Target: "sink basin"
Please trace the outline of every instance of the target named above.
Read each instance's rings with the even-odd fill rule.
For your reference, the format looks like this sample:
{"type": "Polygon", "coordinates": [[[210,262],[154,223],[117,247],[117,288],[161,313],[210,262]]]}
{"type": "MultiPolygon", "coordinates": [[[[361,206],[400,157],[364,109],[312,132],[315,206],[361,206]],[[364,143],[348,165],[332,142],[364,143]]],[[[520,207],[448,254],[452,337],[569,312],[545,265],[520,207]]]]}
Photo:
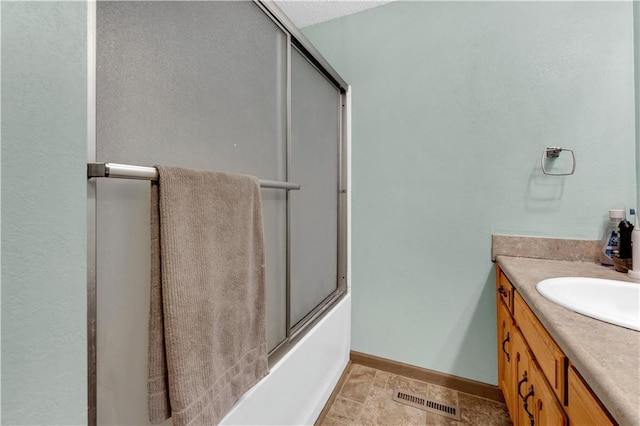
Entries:
{"type": "Polygon", "coordinates": [[[548,279],[538,282],[536,288],[539,293],[551,301],[568,309],[599,320],[620,326],[640,331],[640,284],[604,279],[576,277],[564,277],[548,279]]]}

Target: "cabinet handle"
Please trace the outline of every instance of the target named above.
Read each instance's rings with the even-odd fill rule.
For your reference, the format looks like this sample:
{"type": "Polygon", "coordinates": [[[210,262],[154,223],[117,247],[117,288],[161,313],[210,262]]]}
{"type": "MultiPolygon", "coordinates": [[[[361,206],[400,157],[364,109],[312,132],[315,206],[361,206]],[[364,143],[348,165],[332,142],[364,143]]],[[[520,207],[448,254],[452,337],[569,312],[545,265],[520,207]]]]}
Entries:
{"type": "Polygon", "coordinates": [[[529,393],[527,395],[523,396],[524,405],[524,409],[528,416],[529,417],[531,426],[534,426],[534,418],[533,414],[529,412],[528,407],[528,399],[533,396],[534,396],[534,388],[531,384],[529,393]]]}
{"type": "Polygon", "coordinates": [[[502,349],[506,357],[507,362],[510,362],[510,354],[506,351],[505,347],[506,343],[510,341],[510,336],[508,331],[505,339],[502,343],[502,349]]]}
{"type": "Polygon", "coordinates": [[[498,293],[504,297],[506,297],[507,292],[506,291],[503,286],[500,286],[498,289],[498,293]]]}
{"type": "Polygon", "coordinates": [[[525,396],[522,394],[521,389],[522,384],[526,383],[528,380],[527,375],[527,371],[524,371],[523,376],[523,377],[518,383],[517,390],[518,388],[518,394],[524,401],[525,396]]]}

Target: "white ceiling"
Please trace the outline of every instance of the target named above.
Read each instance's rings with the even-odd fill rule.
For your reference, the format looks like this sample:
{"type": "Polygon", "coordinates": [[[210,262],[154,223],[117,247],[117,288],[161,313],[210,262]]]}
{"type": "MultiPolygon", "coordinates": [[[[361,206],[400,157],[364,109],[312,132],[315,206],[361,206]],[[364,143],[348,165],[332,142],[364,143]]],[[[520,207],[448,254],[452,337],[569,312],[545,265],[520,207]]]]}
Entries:
{"type": "Polygon", "coordinates": [[[275,2],[286,14],[297,27],[301,28],[365,10],[388,3],[393,0],[380,1],[378,0],[284,0],[286,1],[276,0],[275,2]]]}

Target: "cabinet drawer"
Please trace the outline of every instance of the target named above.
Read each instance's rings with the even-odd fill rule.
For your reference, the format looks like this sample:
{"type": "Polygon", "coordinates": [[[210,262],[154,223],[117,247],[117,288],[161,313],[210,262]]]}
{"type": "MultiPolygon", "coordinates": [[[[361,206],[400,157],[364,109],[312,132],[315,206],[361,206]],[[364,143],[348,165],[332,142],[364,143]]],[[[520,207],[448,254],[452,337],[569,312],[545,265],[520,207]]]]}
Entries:
{"type": "Polygon", "coordinates": [[[522,299],[520,295],[516,293],[514,299],[514,316],[516,324],[520,329],[524,338],[529,346],[533,355],[549,383],[554,393],[560,401],[564,401],[564,366],[565,358],[564,354],[551,337],[527,305],[522,299]]]}
{"type": "Polygon", "coordinates": [[[499,275],[497,281],[497,292],[500,300],[504,302],[510,313],[513,313],[513,297],[514,291],[513,287],[502,271],[499,271],[499,275]]]}
{"type": "Polygon", "coordinates": [[[605,410],[583,380],[573,365],[570,365],[568,371],[567,407],[566,410],[573,425],[611,425],[615,424],[609,417],[605,410]]]}

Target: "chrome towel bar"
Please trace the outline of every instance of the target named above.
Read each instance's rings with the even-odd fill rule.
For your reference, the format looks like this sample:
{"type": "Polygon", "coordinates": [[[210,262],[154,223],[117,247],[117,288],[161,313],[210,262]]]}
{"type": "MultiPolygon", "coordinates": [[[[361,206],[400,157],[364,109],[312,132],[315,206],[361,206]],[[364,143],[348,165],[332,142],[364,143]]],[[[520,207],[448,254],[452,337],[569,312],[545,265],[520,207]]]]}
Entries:
{"type": "MultiPolygon", "coordinates": [[[[129,165],[113,163],[88,163],[87,168],[88,178],[116,178],[154,181],[158,180],[158,170],[154,167],[149,167],[129,165]]],[[[268,188],[292,190],[299,190],[301,186],[295,183],[267,180],[260,180],[260,186],[263,188],[268,188]]]]}

